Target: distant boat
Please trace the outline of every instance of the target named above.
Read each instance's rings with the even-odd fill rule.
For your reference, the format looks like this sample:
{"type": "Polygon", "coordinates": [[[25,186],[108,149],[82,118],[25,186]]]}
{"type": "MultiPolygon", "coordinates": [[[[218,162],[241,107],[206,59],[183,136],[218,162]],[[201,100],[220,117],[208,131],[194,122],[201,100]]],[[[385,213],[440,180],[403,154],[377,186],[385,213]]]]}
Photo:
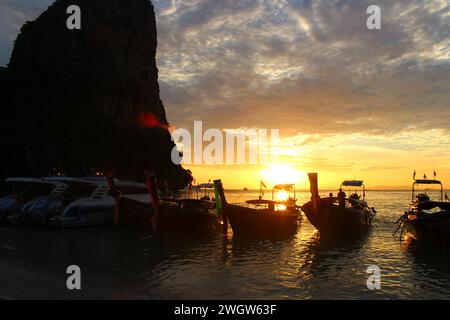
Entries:
{"type": "MultiPolygon", "coordinates": [[[[229,221],[234,234],[241,236],[256,236],[261,237],[284,236],[293,234],[297,229],[298,221],[301,217],[300,209],[296,204],[294,184],[281,184],[274,186],[272,193],[272,200],[262,199],[262,195],[257,199],[248,200],[243,204],[231,204],[227,202],[224,192],[219,192],[222,207],[224,211],[223,213],[229,221]],[[275,196],[277,192],[281,192],[286,196],[281,199],[277,200],[275,196]]],[[[221,181],[217,179],[216,183],[219,189],[223,189],[221,181]]]]}
{"type": "Polygon", "coordinates": [[[444,240],[450,240],[450,202],[444,201],[444,195],[442,183],[438,180],[420,179],[415,179],[412,185],[412,202],[409,206],[409,210],[402,215],[397,222],[399,225],[395,233],[401,228],[401,235],[405,231],[408,236],[417,241],[422,242],[440,242],[444,240]],[[425,193],[420,193],[416,195],[415,187],[421,185],[440,185],[440,196],[438,201],[434,201],[425,193]]]}
{"type": "Polygon", "coordinates": [[[363,181],[355,180],[344,181],[340,187],[355,187],[362,188],[362,199],[356,192],[346,198],[343,193],[341,197],[335,197],[321,198],[318,192],[317,173],[310,173],[309,176],[311,187],[312,200],[302,206],[302,210],[305,214],[312,225],[321,232],[332,234],[342,234],[355,231],[362,231],[367,229],[371,224],[375,212],[375,208],[369,208],[365,200],[365,191],[363,181]]]}
{"type": "Polygon", "coordinates": [[[245,187],[244,186],[243,191],[248,191],[248,189],[249,188],[245,187]]]}

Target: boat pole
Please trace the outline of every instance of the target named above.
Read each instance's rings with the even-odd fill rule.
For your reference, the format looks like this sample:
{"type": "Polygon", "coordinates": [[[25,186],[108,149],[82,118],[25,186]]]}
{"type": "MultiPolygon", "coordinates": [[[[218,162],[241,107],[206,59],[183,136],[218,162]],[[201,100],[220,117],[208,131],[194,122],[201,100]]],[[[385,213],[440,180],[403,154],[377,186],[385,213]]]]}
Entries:
{"type": "Polygon", "coordinates": [[[111,191],[111,194],[114,199],[115,206],[114,207],[114,225],[117,226],[120,224],[120,205],[121,193],[117,188],[115,185],[114,180],[114,176],[110,175],[106,177],[106,180],[111,191]]]}
{"type": "Polygon", "coordinates": [[[222,183],[220,179],[216,180],[214,180],[214,184],[217,189],[218,194],[220,198],[222,207],[222,223],[223,221],[222,230],[223,234],[226,235],[228,234],[228,217],[227,212],[228,208],[226,199],[222,183]]]}
{"type": "Polygon", "coordinates": [[[154,214],[150,214],[149,220],[152,225],[152,231],[155,232],[158,230],[159,215],[158,206],[158,198],[156,178],[155,174],[150,172],[146,170],[144,173],[146,179],[146,183],[150,198],[150,204],[151,206],[154,210],[154,214]]]}
{"type": "Polygon", "coordinates": [[[310,186],[311,198],[315,214],[316,213],[318,212],[318,202],[320,198],[318,188],[318,174],[316,173],[308,173],[309,180],[310,182],[310,186]]]}

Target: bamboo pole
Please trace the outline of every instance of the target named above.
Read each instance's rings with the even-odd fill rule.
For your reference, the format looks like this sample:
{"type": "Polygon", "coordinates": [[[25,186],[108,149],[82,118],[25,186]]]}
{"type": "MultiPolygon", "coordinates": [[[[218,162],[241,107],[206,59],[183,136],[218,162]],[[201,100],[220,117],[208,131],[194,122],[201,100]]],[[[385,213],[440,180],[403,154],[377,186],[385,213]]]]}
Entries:
{"type": "Polygon", "coordinates": [[[214,184],[216,185],[217,189],[222,205],[222,220],[223,222],[222,231],[224,235],[227,235],[228,231],[228,216],[227,212],[228,210],[228,206],[224,192],[223,186],[221,181],[219,178],[218,180],[214,180],[214,184]]]}

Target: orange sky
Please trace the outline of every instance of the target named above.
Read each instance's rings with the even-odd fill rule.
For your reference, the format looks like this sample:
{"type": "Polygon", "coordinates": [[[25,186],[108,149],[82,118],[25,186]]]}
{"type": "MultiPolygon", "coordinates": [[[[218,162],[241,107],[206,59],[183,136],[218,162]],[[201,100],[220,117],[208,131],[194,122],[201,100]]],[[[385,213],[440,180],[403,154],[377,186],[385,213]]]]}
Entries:
{"type": "Polygon", "coordinates": [[[372,138],[368,136],[350,135],[346,134],[317,138],[306,144],[300,142],[296,145],[293,141],[305,141],[305,137],[289,137],[281,139],[280,147],[275,149],[279,154],[276,162],[250,165],[246,164],[222,165],[191,165],[185,166],[192,171],[197,181],[201,182],[221,178],[227,187],[239,189],[246,187],[250,189],[258,189],[260,179],[271,185],[277,183],[295,183],[299,189],[308,188],[307,172],[319,172],[319,186],[324,189],[336,189],[344,179],[364,179],[368,189],[409,189],[412,182],[413,170],[417,172],[416,178],[422,178],[424,173],[429,178],[433,178],[434,169],[438,178],[444,183],[444,187],[450,186],[450,157],[445,151],[439,149],[439,143],[445,143],[450,140],[448,136],[441,132],[423,132],[419,134],[415,133],[410,135],[392,136],[388,138],[372,138]],[[398,141],[406,141],[410,144],[402,143],[398,141]]]}

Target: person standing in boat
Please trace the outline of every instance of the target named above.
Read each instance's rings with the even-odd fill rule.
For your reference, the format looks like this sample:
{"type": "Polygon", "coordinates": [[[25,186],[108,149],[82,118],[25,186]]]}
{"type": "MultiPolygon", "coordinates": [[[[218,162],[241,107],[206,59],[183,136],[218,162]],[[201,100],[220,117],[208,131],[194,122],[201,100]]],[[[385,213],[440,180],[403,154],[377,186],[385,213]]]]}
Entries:
{"type": "Polygon", "coordinates": [[[344,208],[345,208],[345,201],[346,195],[344,191],[340,188],[337,196],[339,203],[339,207],[344,208]]]}

